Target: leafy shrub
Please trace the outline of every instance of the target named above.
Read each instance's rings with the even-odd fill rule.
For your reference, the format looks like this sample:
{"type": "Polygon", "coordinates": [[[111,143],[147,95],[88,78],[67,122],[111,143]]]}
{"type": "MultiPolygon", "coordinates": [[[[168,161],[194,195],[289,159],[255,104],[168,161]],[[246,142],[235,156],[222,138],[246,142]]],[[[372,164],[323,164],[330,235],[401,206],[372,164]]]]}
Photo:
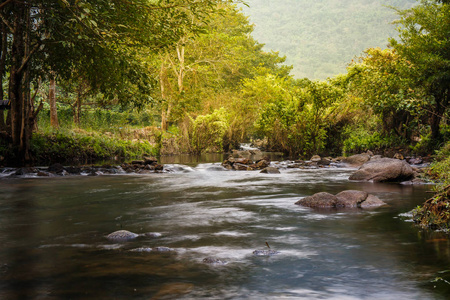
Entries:
{"type": "Polygon", "coordinates": [[[342,96],[342,91],[338,88],[326,82],[302,82],[302,86],[293,94],[288,97],[284,94],[280,94],[277,98],[273,98],[268,102],[263,105],[255,124],[258,133],[267,138],[269,146],[272,150],[280,151],[291,156],[309,156],[313,154],[317,154],[324,150],[327,134],[326,128],[330,125],[330,113],[333,109],[333,106],[339,101],[342,96]]]}
{"type": "Polygon", "coordinates": [[[227,114],[224,108],[214,110],[211,114],[201,115],[195,118],[190,117],[189,138],[192,152],[198,154],[207,151],[222,151],[224,136],[230,126],[227,120],[227,114]]]}
{"type": "Polygon", "coordinates": [[[59,131],[51,133],[34,133],[31,143],[31,150],[35,159],[35,164],[50,164],[55,162],[76,164],[91,163],[96,161],[142,157],[142,155],[147,154],[153,155],[157,154],[155,146],[151,145],[148,141],[134,141],[118,139],[95,133],[88,134],[59,131]]]}
{"type": "Polygon", "coordinates": [[[389,135],[384,135],[380,132],[368,130],[367,128],[358,127],[356,128],[352,127],[348,127],[343,131],[345,131],[344,135],[348,137],[343,142],[343,154],[354,153],[359,153],[364,152],[368,150],[380,150],[390,148],[395,148],[402,145],[406,144],[405,140],[398,136],[393,134],[389,135]]]}

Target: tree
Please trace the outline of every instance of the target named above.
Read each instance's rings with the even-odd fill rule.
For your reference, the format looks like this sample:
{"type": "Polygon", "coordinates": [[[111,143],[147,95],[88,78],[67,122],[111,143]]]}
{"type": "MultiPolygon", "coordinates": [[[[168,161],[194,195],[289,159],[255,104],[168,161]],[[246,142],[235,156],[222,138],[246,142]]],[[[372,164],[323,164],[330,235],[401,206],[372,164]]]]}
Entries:
{"type": "Polygon", "coordinates": [[[36,91],[39,77],[45,78],[50,70],[54,71],[63,79],[70,79],[72,71],[77,70],[83,79],[110,98],[140,104],[151,99],[148,92],[153,88],[153,80],[141,58],[142,52],[151,54],[178,41],[182,33],[181,28],[188,28],[194,32],[198,26],[191,23],[189,15],[194,14],[200,19],[204,19],[212,11],[219,0],[163,0],[159,1],[137,0],[54,1],[50,0],[36,1],[27,0],[21,1],[7,0],[0,3],[0,16],[6,28],[2,30],[2,37],[6,36],[8,47],[7,51],[2,51],[2,60],[6,53],[9,58],[9,75],[8,94],[11,101],[10,121],[11,127],[9,134],[14,147],[22,164],[30,161],[29,144],[35,121],[39,109],[35,108],[32,93],[32,85],[36,91]]]}
{"type": "MultiPolygon", "coordinates": [[[[280,65],[286,59],[273,52],[262,52],[263,45],[255,41],[251,36],[253,29],[248,20],[236,6],[229,3],[221,3],[216,11],[206,20],[208,25],[204,27],[200,34],[189,32],[182,36],[176,45],[161,53],[159,77],[162,118],[162,128],[167,130],[168,122],[176,122],[182,119],[186,113],[202,113],[206,114],[225,105],[221,101],[226,93],[237,93],[243,80],[271,73],[281,77],[287,77],[292,67],[280,65]]],[[[199,21],[193,19],[194,23],[199,21]]]]}
{"type": "Polygon", "coordinates": [[[413,134],[417,134],[418,124],[423,113],[423,108],[426,107],[426,96],[421,88],[416,86],[405,74],[412,68],[412,64],[392,49],[381,50],[380,48],[373,48],[365,50],[365,55],[352,62],[348,69],[348,73],[346,77],[347,87],[349,96],[358,97],[363,105],[364,110],[375,114],[380,117],[382,124],[383,134],[386,135],[394,134],[405,139],[411,139],[413,134]]]}
{"type": "Polygon", "coordinates": [[[243,96],[246,103],[252,105],[253,115],[245,115],[248,120],[256,120],[255,125],[258,133],[267,139],[269,147],[273,150],[283,152],[291,156],[299,155],[304,156],[320,153],[325,148],[326,130],[331,124],[330,116],[336,103],[340,101],[343,95],[342,89],[327,82],[302,80],[283,79],[271,76],[259,77],[245,83],[243,96]]]}
{"type": "Polygon", "coordinates": [[[422,1],[421,4],[411,9],[398,11],[401,18],[398,22],[401,26],[399,29],[400,35],[400,41],[391,38],[391,43],[401,56],[411,63],[411,68],[407,70],[405,75],[417,85],[423,87],[432,98],[427,108],[431,130],[431,138],[437,142],[441,140],[440,125],[442,118],[448,109],[450,93],[450,41],[449,37],[450,33],[450,4],[446,1],[422,1]]]}

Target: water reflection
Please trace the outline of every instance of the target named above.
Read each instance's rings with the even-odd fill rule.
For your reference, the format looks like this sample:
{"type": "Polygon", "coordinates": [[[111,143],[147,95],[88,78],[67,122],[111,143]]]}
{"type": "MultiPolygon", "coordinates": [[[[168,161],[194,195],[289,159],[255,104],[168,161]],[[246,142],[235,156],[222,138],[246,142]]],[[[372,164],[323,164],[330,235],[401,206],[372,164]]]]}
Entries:
{"type": "Polygon", "coordinates": [[[215,164],[189,165],[189,173],[181,165],[176,173],[159,174],[33,179],[9,179],[0,181],[0,241],[0,299],[31,298],[59,299],[63,298],[98,299],[125,298],[149,299],[374,299],[446,299],[450,291],[444,280],[432,282],[437,276],[449,281],[450,244],[445,234],[421,230],[406,222],[399,215],[410,210],[429,196],[427,186],[409,186],[351,182],[347,180],[353,169],[282,170],[281,174],[271,175],[254,172],[223,171],[215,164]],[[319,211],[293,205],[298,199],[320,191],[336,193],[346,189],[366,190],[389,204],[374,210],[333,210],[319,211]],[[123,243],[112,242],[104,238],[109,232],[125,229],[138,233],[161,232],[161,238],[139,238],[123,243]],[[265,257],[253,256],[253,250],[267,250],[266,242],[279,254],[265,257]],[[129,251],[138,248],[154,248],[159,246],[174,248],[171,252],[129,251]],[[210,265],[203,262],[206,257],[227,261],[226,265],[210,265]]]}

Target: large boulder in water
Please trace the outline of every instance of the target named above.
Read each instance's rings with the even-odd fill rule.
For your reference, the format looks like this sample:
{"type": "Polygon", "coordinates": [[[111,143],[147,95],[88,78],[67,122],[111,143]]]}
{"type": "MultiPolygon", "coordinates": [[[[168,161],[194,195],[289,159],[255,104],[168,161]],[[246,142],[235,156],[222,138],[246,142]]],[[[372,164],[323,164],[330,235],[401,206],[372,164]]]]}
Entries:
{"type": "Polygon", "coordinates": [[[368,162],[371,158],[369,154],[363,153],[361,154],[353,155],[349,157],[346,157],[342,159],[342,162],[351,166],[356,167],[362,166],[364,163],[368,162]]]}
{"type": "Polygon", "coordinates": [[[363,191],[351,190],[348,190],[341,192],[336,195],[337,198],[336,207],[358,207],[361,203],[367,199],[368,195],[368,193],[363,191]]]}
{"type": "Polygon", "coordinates": [[[314,195],[303,198],[296,202],[295,204],[309,207],[318,208],[327,208],[336,207],[336,204],[338,200],[336,196],[325,192],[315,193],[314,195]]]}
{"type": "Polygon", "coordinates": [[[308,207],[315,208],[360,208],[375,207],[380,206],[386,204],[377,197],[373,195],[367,193],[363,191],[350,190],[346,190],[335,195],[329,194],[331,193],[322,192],[303,198],[296,202],[295,204],[308,207]]]}
{"type": "Polygon", "coordinates": [[[397,182],[406,181],[410,180],[414,178],[414,171],[410,165],[404,161],[396,159],[386,158],[380,158],[382,159],[372,160],[367,162],[359,168],[360,169],[350,176],[350,180],[368,181],[379,182],[397,182]]]}
{"type": "Polygon", "coordinates": [[[379,206],[385,205],[386,203],[382,201],[377,197],[373,195],[369,194],[367,198],[362,202],[361,202],[359,206],[362,208],[378,207],[379,206]]]}

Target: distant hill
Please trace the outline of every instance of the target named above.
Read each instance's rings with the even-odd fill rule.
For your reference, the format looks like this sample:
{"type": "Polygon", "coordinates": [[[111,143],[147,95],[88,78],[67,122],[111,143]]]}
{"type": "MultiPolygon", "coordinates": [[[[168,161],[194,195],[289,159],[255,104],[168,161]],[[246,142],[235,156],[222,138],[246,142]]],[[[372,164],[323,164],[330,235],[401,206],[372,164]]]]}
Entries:
{"type": "Polygon", "coordinates": [[[259,42],[265,44],[265,50],[279,51],[281,55],[287,55],[287,64],[295,66],[292,73],[298,78],[324,79],[344,72],[348,63],[365,49],[371,47],[387,48],[388,38],[397,36],[396,26],[391,23],[398,18],[394,10],[385,6],[393,6],[403,9],[411,7],[418,2],[414,0],[258,0],[245,0],[251,7],[243,7],[244,13],[250,17],[250,21],[256,25],[253,35],[259,42]]]}

